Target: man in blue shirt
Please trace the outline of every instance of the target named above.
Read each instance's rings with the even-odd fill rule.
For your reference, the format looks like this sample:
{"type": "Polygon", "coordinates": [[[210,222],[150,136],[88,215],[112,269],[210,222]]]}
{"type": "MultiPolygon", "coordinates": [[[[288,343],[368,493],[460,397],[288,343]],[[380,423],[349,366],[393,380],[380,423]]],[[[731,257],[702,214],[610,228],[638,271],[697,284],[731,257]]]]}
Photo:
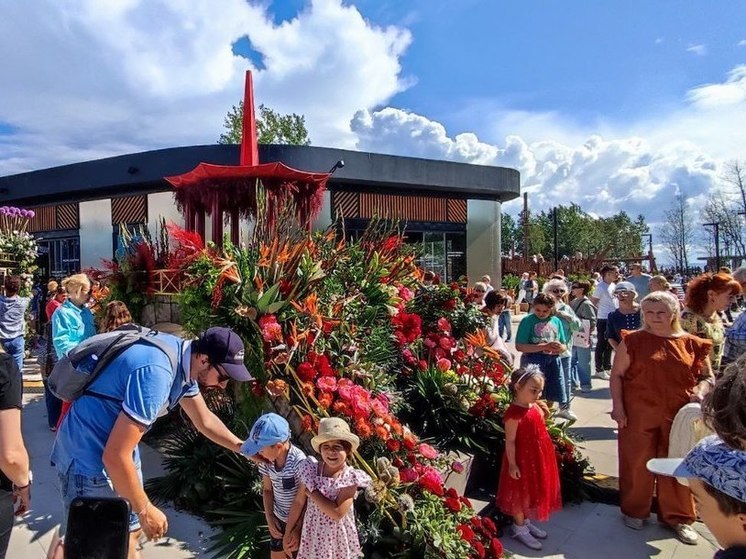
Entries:
{"type": "MultiPolygon", "coordinates": [[[[58,473],[63,504],[62,532],[66,527],[68,510],[73,499],[78,496],[121,496],[130,502],[132,513],[130,517],[130,557],[138,557],[137,542],[141,529],[150,540],[162,537],[168,529],[166,515],[150,502],[143,488],[138,445],[143,435],[159,416],[180,405],[197,430],[214,442],[238,453],[243,441],[229,430],[207,407],[199,391],[198,383],[207,386],[225,386],[230,379],[242,382],[252,378],[243,363],[244,346],[239,336],[230,329],[215,327],[207,330],[198,339],[190,341],[165,334],[158,334],[174,346],[174,351],[179,357],[178,370],[174,371],[167,354],[148,343],[136,343],[116,357],[87,388],[86,393],[74,401],[59,429],[50,458],[58,473]]],[[[62,552],[60,545],[55,556],[62,552]]]]}

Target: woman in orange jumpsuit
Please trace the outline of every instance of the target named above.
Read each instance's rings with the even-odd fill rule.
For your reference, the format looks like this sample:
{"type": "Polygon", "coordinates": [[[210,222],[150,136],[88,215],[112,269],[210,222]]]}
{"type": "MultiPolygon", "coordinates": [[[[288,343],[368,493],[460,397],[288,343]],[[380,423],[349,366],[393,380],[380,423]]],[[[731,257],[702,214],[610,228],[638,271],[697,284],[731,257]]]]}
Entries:
{"type": "Polygon", "coordinates": [[[647,470],[646,463],[653,458],[667,457],[670,431],[674,417],[680,408],[691,401],[700,401],[712,386],[713,378],[708,355],[711,348],[711,341],[701,339],[683,331],[679,321],[679,306],[676,297],[666,292],[653,292],[641,301],[643,325],[640,330],[626,334],[617,350],[613,365],[610,385],[613,403],[612,417],[618,424],[618,453],[621,508],[625,525],[634,529],[642,529],[644,520],[650,515],[654,487],[657,482],[658,519],[671,527],[683,543],[696,544],[697,534],[691,526],[695,518],[692,499],[688,488],[678,483],[674,478],[656,477],[647,470]]]}

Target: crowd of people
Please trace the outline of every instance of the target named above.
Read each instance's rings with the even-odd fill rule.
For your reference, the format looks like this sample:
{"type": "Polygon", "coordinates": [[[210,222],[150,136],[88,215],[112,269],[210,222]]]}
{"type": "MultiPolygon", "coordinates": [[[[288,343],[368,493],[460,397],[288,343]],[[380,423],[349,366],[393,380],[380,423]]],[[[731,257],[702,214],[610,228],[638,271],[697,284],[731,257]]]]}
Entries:
{"type": "MultiPolygon", "coordinates": [[[[657,516],[683,543],[696,544],[695,507],[730,557],[746,557],[746,312],[733,321],[725,314],[746,285],[746,268],[699,275],[688,282],[683,302],[665,278],[648,276],[635,264],[623,279],[616,266],[606,266],[590,281],[570,281],[560,269],[543,283],[528,273],[516,293],[494,286],[486,274],[472,287],[470,300],[485,312],[487,341],[511,364],[514,358],[507,342],[513,341],[520,356],[509,381],[513,400],[503,416],[506,442],[496,500],[499,510],[513,518],[511,536],[536,551],[548,533],[538,525],[562,506],[557,465],[545,418],[577,419],[571,408],[574,391],[590,392],[594,357],[596,379],[608,380],[618,432],[620,505],[624,526],[641,531],[653,508],[653,496],[657,494],[657,516]],[[515,301],[530,304],[514,335],[510,321],[515,301]]],[[[274,413],[260,416],[245,439],[229,430],[203,401],[199,386],[225,386],[229,380],[241,382],[252,379],[243,362],[244,344],[232,330],[215,326],[191,341],[158,332],[158,344],[139,338],[104,366],[73,404],[59,400],[47,380],[56,363],[111,332],[142,333],[122,301],[111,301],[101,309],[96,287],[85,274],[77,274],[47,285],[42,331],[46,340],[42,371],[49,428],[56,433],[50,457],[59,479],[62,537],[71,501],[77,496],[124,497],[130,504],[130,557],[139,557],[137,541],[141,533],[154,540],[168,532],[168,519],[144,492],[138,445],[144,433],[163,412],[180,406],[199,432],[216,443],[255,461],[262,476],[264,506],[273,558],[349,558],[361,556],[353,505],[357,491],[370,485],[370,476],[346,463],[360,442],[340,418],[323,419],[311,444],[318,457],[309,457],[293,443],[288,422],[274,413]]],[[[7,547],[14,516],[30,509],[30,463],[21,434],[22,375],[25,314],[32,300],[20,296],[20,278],[9,277],[0,301],[0,498],[0,558],[7,547]]],[[[57,539],[49,557],[64,557],[64,539],[57,539]]]]}
{"type": "MultiPolygon", "coordinates": [[[[501,511],[514,518],[512,536],[533,550],[541,549],[546,532],[530,522],[547,520],[559,498],[556,466],[550,455],[543,419],[550,414],[559,419],[577,419],[570,407],[574,390],[591,391],[591,358],[595,361],[595,378],[608,381],[613,407],[611,414],[618,426],[618,448],[620,505],[624,526],[640,531],[650,515],[656,494],[658,519],[686,544],[695,544],[699,538],[692,525],[696,518],[695,506],[722,546],[730,549],[719,557],[746,557],[746,525],[746,314],[742,313],[734,322],[729,312],[746,285],[746,268],[700,274],[679,288],[663,276],[651,276],[634,263],[623,278],[617,266],[606,265],[589,281],[569,281],[560,270],[541,283],[533,272],[522,275],[515,301],[528,303],[529,313],[520,320],[514,346],[520,354],[520,365],[510,378],[514,399],[505,416],[506,447],[496,502],[501,511]],[[660,466],[670,459],[678,459],[674,469],[660,466]],[[674,478],[696,478],[687,487],[674,478]],[[719,468],[726,474],[723,479],[713,468],[719,468]],[[716,438],[702,438],[715,431],[716,438]]],[[[484,278],[474,286],[475,298],[491,318],[501,314],[507,298],[481,299],[486,286],[484,278]]]]}

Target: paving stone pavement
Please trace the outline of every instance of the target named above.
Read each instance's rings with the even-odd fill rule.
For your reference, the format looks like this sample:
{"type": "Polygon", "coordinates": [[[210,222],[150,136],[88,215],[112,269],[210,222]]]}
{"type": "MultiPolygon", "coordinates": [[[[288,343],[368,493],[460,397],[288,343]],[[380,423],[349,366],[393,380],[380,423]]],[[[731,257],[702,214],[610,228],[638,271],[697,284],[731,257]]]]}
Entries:
{"type": "MultiPolygon", "coordinates": [[[[550,533],[542,551],[534,552],[506,535],[502,540],[505,547],[516,559],[542,557],[549,559],[642,559],[646,558],[671,559],[710,559],[718,547],[703,523],[696,523],[695,527],[702,537],[696,547],[680,543],[669,529],[651,519],[642,531],[633,531],[622,524],[619,509],[609,505],[586,502],[580,505],[569,506],[557,513],[543,527],[550,533]]],[[[12,558],[43,559],[60,517],[60,502],[55,474],[48,461],[53,435],[46,426],[46,412],[42,395],[35,389],[40,376],[32,360],[24,368],[25,384],[28,388],[24,397],[23,430],[34,472],[34,483],[32,499],[33,511],[16,522],[7,557],[12,558]]],[[[572,408],[580,418],[572,429],[585,438],[581,446],[598,473],[617,476],[615,425],[609,417],[611,406],[607,381],[594,379],[592,393],[577,393],[572,408]]],[[[144,543],[143,554],[144,559],[179,559],[211,556],[204,551],[209,547],[208,537],[212,532],[206,523],[197,517],[166,507],[165,511],[169,519],[169,537],[155,543],[144,543]]],[[[160,454],[142,444],[143,473],[146,478],[155,477],[162,472],[160,454]]],[[[474,501],[477,511],[488,504],[484,501],[474,501]]]]}

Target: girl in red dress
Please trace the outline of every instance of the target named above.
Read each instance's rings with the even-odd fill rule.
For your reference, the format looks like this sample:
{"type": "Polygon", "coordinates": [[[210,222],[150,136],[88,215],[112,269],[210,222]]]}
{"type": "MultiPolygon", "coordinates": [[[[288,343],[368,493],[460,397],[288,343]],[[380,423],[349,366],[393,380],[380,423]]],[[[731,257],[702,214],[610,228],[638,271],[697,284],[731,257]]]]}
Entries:
{"type": "Polygon", "coordinates": [[[506,446],[503,458],[496,500],[496,504],[502,512],[513,517],[514,521],[512,536],[531,549],[542,549],[542,544],[536,538],[545,539],[548,533],[532,523],[530,519],[546,521],[551,513],[562,508],[559,475],[554,446],[546,429],[544,412],[537,403],[544,388],[544,376],[537,365],[529,365],[512,373],[510,386],[514,399],[504,415],[504,427],[506,438],[506,446]]]}

